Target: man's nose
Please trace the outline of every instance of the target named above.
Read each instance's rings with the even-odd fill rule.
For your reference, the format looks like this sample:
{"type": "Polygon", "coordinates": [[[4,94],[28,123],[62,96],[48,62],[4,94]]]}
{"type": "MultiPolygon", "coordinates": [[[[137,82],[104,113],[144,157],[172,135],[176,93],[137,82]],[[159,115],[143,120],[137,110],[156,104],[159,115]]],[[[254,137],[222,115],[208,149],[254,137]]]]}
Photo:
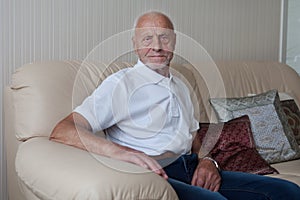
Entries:
{"type": "Polygon", "coordinates": [[[152,46],[152,50],[155,51],[160,51],[162,48],[162,44],[158,36],[157,36],[153,38],[152,46]]]}

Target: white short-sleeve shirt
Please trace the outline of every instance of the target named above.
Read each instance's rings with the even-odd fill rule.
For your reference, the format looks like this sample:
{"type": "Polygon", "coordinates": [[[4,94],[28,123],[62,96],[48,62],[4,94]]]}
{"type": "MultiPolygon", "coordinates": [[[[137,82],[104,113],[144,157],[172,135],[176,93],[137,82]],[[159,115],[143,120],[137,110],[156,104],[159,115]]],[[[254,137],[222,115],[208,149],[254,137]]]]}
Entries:
{"type": "Polygon", "coordinates": [[[77,107],[74,111],[85,117],[90,124],[94,132],[106,129],[106,138],[118,144],[125,146],[141,151],[151,156],[160,155],[168,151],[179,155],[187,153],[191,150],[192,142],[193,138],[192,133],[199,128],[199,124],[194,117],[194,112],[193,105],[191,101],[189,91],[185,84],[177,77],[171,75],[169,79],[157,73],[146,66],[139,60],[133,68],[127,68],[119,71],[106,78],[98,88],[93,92],[91,96],[87,97],[81,105],[77,107]]]}

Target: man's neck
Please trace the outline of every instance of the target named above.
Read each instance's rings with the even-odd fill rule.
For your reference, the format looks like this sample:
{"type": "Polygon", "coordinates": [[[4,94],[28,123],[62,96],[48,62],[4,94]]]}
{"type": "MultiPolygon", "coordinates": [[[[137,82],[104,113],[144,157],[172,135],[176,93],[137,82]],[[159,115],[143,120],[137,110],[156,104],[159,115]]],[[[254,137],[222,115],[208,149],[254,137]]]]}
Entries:
{"type": "Polygon", "coordinates": [[[143,63],[141,60],[139,60],[137,61],[143,64],[149,68],[150,69],[163,76],[169,78],[170,76],[169,65],[167,64],[168,65],[158,67],[152,66],[148,64],[143,63]]]}
{"type": "Polygon", "coordinates": [[[165,67],[159,69],[155,69],[153,70],[161,75],[169,78],[170,76],[169,66],[165,66],[165,67]]]}

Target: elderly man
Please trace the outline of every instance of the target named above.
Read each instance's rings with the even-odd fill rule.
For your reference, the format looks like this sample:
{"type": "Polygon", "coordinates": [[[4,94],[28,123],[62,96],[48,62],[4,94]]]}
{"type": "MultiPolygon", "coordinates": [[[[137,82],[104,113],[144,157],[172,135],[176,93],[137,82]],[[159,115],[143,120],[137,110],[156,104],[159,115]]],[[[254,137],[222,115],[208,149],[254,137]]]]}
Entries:
{"type": "Polygon", "coordinates": [[[139,17],[135,24],[135,33],[133,39],[135,51],[139,58],[135,67],[122,70],[110,76],[79,106],[68,116],[56,125],[49,139],[70,145],[112,158],[132,163],[148,169],[161,176],[167,180],[175,190],[179,198],[184,200],[193,199],[257,199],[300,199],[300,190],[297,185],[283,180],[243,173],[220,171],[216,162],[209,157],[200,159],[197,154],[191,152],[193,141],[193,135],[199,127],[199,123],[195,120],[193,107],[188,90],[182,81],[171,74],[169,70],[169,64],[172,59],[176,41],[176,36],[172,22],[166,15],[158,12],[148,12],[139,17]],[[171,157],[176,158],[166,166],[161,166],[159,158],[171,157]],[[97,136],[93,133],[102,130],[106,131],[106,139],[97,136]]]}

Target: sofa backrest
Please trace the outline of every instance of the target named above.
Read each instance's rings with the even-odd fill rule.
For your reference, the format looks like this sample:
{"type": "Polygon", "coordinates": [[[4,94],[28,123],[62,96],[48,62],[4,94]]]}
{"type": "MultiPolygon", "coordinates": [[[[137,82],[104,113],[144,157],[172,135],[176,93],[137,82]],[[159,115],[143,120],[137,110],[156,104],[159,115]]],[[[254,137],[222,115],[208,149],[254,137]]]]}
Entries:
{"type": "MultiPolygon", "coordinates": [[[[202,114],[201,119],[202,122],[212,121],[215,122],[216,118],[215,114],[209,102],[209,98],[222,97],[243,97],[251,95],[258,94],[274,89],[277,89],[280,97],[294,99],[300,109],[300,77],[294,69],[287,65],[282,63],[270,61],[224,61],[215,63],[221,76],[221,80],[216,74],[216,81],[222,81],[222,83],[217,84],[214,86],[209,86],[216,91],[208,91],[207,87],[208,85],[204,77],[199,76],[199,74],[195,74],[197,83],[201,94],[200,109],[202,114]]],[[[195,66],[197,68],[203,68],[195,66]]]]}
{"type": "Polygon", "coordinates": [[[58,120],[66,116],[65,114],[70,112],[72,108],[72,86],[78,70],[80,66],[80,62],[72,61],[73,62],[63,61],[65,62],[57,61],[52,62],[34,63],[27,64],[17,69],[13,75],[11,84],[14,116],[14,128],[16,136],[18,140],[27,140],[28,138],[40,136],[48,136],[58,120]]]}
{"type": "MultiPolygon", "coordinates": [[[[92,93],[97,86],[109,75],[121,69],[134,66],[132,63],[125,62],[113,63],[109,65],[101,62],[61,61],[50,61],[46,62],[40,62],[27,64],[17,69],[13,75],[11,87],[13,99],[14,113],[14,127],[18,140],[23,141],[33,137],[43,136],[48,137],[56,124],[70,113],[76,106],[80,105],[85,98],[92,93]]],[[[174,64],[173,71],[187,84],[191,91],[191,98],[195,101],[195,108],[199,107],[197,101],[199,94],[197,83],[190,70],[185,70],[183,66],[174,64]]],[[[198,120],[199,118],[199,112],[195,112],[198,120]]]]}
{"type": "MultiPolygon", "coordinates": [[[[48,61],[28,64],[21,67],[13,74],[11,88],[13,94],[14,118],[14,123],[16,135],[19,140],[27,140],[28,138],[42,136],[48,137],[56,124],[65,117],[78,105],[109,75],[121,69],[132,66],[132,64],[125,62],[115,63],[108,65],[101,62],[59,61],[48,61]]],[[[300,77],[296,72],[286,65],[274,62],[218,62],[216,70],[212,74],[202,73],[204,69],[207,71],[212,68],[205,68],[202,64],[198,66],[193,66],[189,64],[172,64],[173,72],[183,80],[188,85],[195,108],[195,116],[200,122],[215,121],[215,117],[208,101],[210,97],[238,97],[245,96],[249,94],[260,93],[272,89],[278,89],[278,91],[286,93],[295,99],[299,107],[300,99],[300,77]]]]}

